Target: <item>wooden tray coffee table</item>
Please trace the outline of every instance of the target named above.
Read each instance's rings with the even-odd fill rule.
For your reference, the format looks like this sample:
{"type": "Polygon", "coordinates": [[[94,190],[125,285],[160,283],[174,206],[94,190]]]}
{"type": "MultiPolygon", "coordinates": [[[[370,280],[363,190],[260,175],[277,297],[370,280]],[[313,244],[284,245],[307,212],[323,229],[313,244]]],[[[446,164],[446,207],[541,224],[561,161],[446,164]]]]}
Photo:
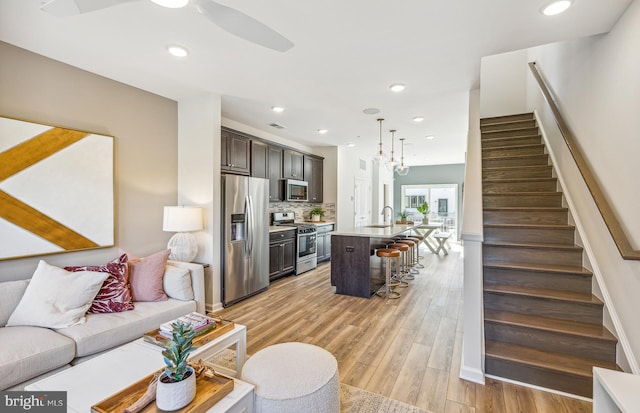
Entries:
{"type": "MultiPolygon", "coordinates": [[[[204,376],[196,380],[196,395],[194,400],[189,404],[183,408],[174,412],[182,413],[202,413],[206,411],[232,391],[234,387],[234,380],[217,374],[215,374],[211,377],[204,376]]],[[[92,413],[121,413],[139,399],[145,392],[154,375],[155,374],[151,374],[91,407],[92,413]]],[[[160,412],[154,400],[139,412],[143,413],[160,412]]],[[[164,369],[160,369],[157,373],[161,373],[164,369]]]]}

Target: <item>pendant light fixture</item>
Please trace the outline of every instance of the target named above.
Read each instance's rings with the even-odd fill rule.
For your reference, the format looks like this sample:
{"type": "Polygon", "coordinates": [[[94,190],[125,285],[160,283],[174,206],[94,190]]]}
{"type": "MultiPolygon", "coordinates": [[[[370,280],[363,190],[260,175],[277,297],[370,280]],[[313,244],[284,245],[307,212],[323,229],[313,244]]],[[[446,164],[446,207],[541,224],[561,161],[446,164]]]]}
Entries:
{"type": "Polygon", "coordinates": [[[375,164],[379,166],[384,165],[384,164],[386,160],[386,156],[383,152],[382,147],[382,123],[384,120],[384,118],[378,118],[377,120],[379,123],[379,130],[380,128],[379,137],[379,149],[375,155],[374,156],[373,160],[375,164]]]}
{"type": "Polygon", "coordinates": [[[396,130],[390,130],[390,131],[392,135],[392,144],[391,148],[390,157],[386,165],[388,170],[392,172],[393,172],[400,163],[394,157],[394,148],[395,134],[396,130]]]}
{"type": "Polygon", "coordinates": [[[405,176],[408,174],[409,170],[409,166],[404,164],[404,142],[405,138],[400,138],[401,144],[402,144],[401,149],[401,160],[400,165],[397,166],[396,171],[400,176],[405,176]]]}

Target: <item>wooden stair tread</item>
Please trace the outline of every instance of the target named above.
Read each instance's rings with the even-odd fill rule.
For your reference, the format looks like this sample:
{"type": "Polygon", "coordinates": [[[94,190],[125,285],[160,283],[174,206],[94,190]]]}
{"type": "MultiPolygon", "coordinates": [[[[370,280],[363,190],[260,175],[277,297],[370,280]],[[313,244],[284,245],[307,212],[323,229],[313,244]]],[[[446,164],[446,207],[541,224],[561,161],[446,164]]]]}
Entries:
{"type": "Polygon", "coordinates": [[[550,229],[571,230],[575,230],[575,226],[568,224],[484,224],[483,226],[486,228],[505,228],[514,229],[518,228],[529,229],[550,229]]]}
{"type": "MultiPolygon", "coordinates": [[[[536,129],[539,127],[537,126],[533,126],[529,127],[511,128],[498,130],[488,131],[481,131],[481,134],[489,134],[497,132],[503,133],[501,132],[516,132],[529,129],[536,129]]],[[[486,125],[481,125],[484,126],[488,126],[486,125]]]]}
{"type": "MultiPolygon", "coordinates": [[[[525,135],[510,137],[500,137],[486,138],[482,140],[483,143],[486,142],[488,143],[495,142],[502,140],[526,139],[527,138],[538,137],[542,138],[540,134],[534,134],[530,135],[525,135]]],[[[493,132],[495,131],[490,131],[493,132]]]]}
{"type": "Polygon", "coordinates": [[[541,243],[531,242],[499,241],[485,241],[483,244],[486,246],[509,247],[526,248],[548,249],[565,250],[584,250],[581,246],[574,244],[541,243]]]}
{"type": "Polygon", "coordinates": [[[484,207],[482,211],[509,211],[532,212],[568,212],[568,208],[564,207],[534,207],[528,206],[524,207],[520,206],[507,206],[503,207],[484,207]]]}
{"type": "Polygon", "coordinates": [[[604,340],[613,342],[617,342],[617,340],[610,331],[600,324],[596,324],[580,322],[526,314],[515,313],[506,311],[492,310],[487,309],[484,313],[485,320],[498,323],[524,327],[564,334],[569,334],[579,336],[604,340]]]}
{"type": "MultiPolygon", "coordinates": [[[[508,115],[494,116],[489,117],[481,118],[481,124],[483,125],[492,120],[501,119],[519,118],[526,117],[526,119],[533,120],[534,118],[534,113],[532,112],[524,112],[522,113],[512,114],[508,115]]],[[[501,122],[496,122],[499,123],[503,123],[501,122]]]]}
{"type": "Polygon", "coordinates": [[[592,294],[578,292],[559,290],[554,290],[532,287],[509,285],[501,285],[493,284],[484,286],[484,291],[493,293],[514,295],[549,299],[585,304],[602,305],[602,301],[592,294]]]}
{"type": "MultiPolygon", "coordinates": [[[[540,147],[544,147],[545,145],[541,143],[537,144],[522,144],[508,145],[496,147],[484,148],[481,150],[486,151],[502,150],[506,149],[525,148],[540,147]]],[[[512,139],[514,138],[509,138],[512,139]]]]}
{"type": "Polygon", "coordinates": [[[486,340],[485,344],[487,357],[497,358],[531,366],[582,377],[591,378],[593,366],[616,369],[615,363],[612,363],[570,355],[539,350],[531,348],[498,341],[486,340]]]}
{"type": "Polygon", "coordinates": [[[558,179],[553,177],[549,178],[537,178],[519,178],[497,179],[483,179],[482,182],[485,183],[520,183],[541,182],[556,182],[558,179]]]}
{"type": "Polygon", "coordinates": [[[592,272],[585,268],[580,266],[570,266],[546,264],[534,263],[519,263],[501,262],[499,263],[490,263],[484,264],[484,267],[502,269],[511,269],[524,271],[537,272],[556,273],[571,274],[579,276],[592,277],[592,272]]]}
{"type": "Polygon", "coordinates": [[[492,167],[488,167],[482,168],[484,172],[485,171],[491,171],[514,170],[544,168],[551,169],[553,165],[526,165],[522,166],[508,166],[492,167]]]}
{"type": "Polygon", "coordinates": [[[525,196],[529,195],[544,196],[557,196],[562,194],[562,192],[556,191],[541,191],[537,192],[501,192],[491,193],[483,192],[483,196],[489,195],[492,196],[525,196]]]}

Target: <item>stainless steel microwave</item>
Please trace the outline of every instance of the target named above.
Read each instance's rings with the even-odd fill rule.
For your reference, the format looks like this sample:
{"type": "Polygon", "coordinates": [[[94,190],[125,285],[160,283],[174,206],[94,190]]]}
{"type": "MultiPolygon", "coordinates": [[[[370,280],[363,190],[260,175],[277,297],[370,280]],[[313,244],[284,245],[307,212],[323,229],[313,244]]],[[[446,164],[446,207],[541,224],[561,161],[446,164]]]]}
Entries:
{"type": "Polygon", "coordinates": [[[304,181],[295,180],[287,179],[285,182],[286,201],[299,201],[308,201],[308,182],[304,181]]]}

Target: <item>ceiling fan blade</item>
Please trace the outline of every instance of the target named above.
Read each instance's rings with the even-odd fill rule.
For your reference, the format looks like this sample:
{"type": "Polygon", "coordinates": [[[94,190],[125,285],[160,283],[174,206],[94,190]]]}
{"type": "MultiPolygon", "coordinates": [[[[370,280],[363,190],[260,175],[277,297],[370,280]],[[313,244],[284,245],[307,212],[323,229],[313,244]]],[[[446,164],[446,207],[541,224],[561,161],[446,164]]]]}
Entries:
{"type": "Polygon", "coordinates": [[[211,0],[203,0],[196,3],[197,9],[215,24],[234,35],[246,40],[280,52],[285,52],[294,46],[293,43],[269,27],[255,19],[235,9],[222,5],[211,0]]]}
{"type": "Polygon", "coordinates": [[[40,9],[58,17],[66,17],[90,12],[102,9],[129,2],[135,0],[50,0],[40,6],[40,9]]]}

